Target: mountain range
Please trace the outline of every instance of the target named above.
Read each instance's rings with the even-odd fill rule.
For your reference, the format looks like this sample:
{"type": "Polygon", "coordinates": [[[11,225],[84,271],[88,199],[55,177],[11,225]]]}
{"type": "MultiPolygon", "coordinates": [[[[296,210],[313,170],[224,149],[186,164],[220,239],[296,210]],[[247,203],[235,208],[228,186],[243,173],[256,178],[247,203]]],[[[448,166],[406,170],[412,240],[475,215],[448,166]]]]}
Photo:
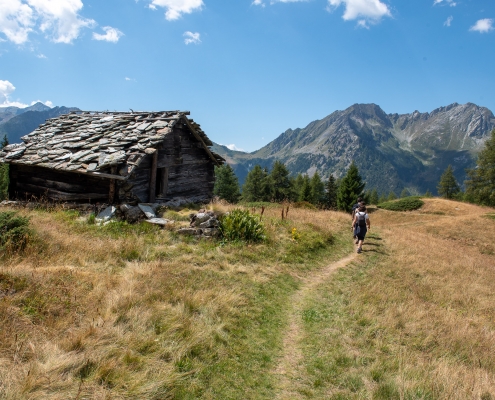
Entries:
{"type": "Polygon", "coordinates": [[[40,102],[39,102],[31,106],[23,108],[15,107],[4,107],[0,108],[0,140],[6,135],[10,143],[17,143],[21,141],[21,137],[34,130],[47,119],[57,117],[60,115],[65,114],[71,111],[76,111],[80,109],[73,107],[49,107],[40,102]]]}
{"type": "MultiPolygon", "coordinates": [[[[376,188],[380,193],[399,192],[406,187],[411,193],[423,193],[428,190],[435,194],[440,176],[450,163],[453,167],[455,176],[461,185],[466,178],[466,168],[474,168],[476,157],[495,126],[495,117],[490,110],[472,103],[462,104],[454,103],[448,106],[438,108],[429,113],[416,111],[409,114],[386,114],[377,104],[355,104],[343,111],[336,111],[322,119],[311,122],[305,128],[289,129],[261,149],[250,153],[231,150],[224,146],[214,143],[212,150],[224,157],[233,168],[241,184],[255,164],[270,168],[276,160],[282,161],[293,175],[300,173],[312,176],[317,171],[325,180],[331,174],[338,178],[344,175],[353,160],[356,164],[368,188],[376,188]]],[[[0,108],[0,139],[6,134],[10,143],[18,143],[23,135],[31,132],[47,119],[79,109],[74,107],[49,107],[41,103],[25,108],[10,107],[0,108]]]]}
{"type": "Polygon", "coordinates": [[[242,183],[250,169],[257,164],[269,168],[277,160],[284,162],[292,174],[303,173],[311,176],[316,171],[325,178],[332,174],[339,179],[345,173],[352,161],[356,163],[368,188],[375,188],[381,193],[398,192],[405,188],[412,193],[423,193],[428,190],[435,194],[439,178],[449,164],[453,166],[456,179],[462,185],[466,177],[465,169],[474,167],[477,154],[482,148],[495,124],[495,117],[489,109],[470,103],[461,105],[455,103],[424,113],[416,111],[410,114],[386,114],[377,104],[356,104],[342,111],[336,111],[324,118],[312,122],[304,128],[289,129],[261,149],[251,153],[233,151],[222,145],[214,145],[213,150],[224,157],[233,168],[242,183]]]}

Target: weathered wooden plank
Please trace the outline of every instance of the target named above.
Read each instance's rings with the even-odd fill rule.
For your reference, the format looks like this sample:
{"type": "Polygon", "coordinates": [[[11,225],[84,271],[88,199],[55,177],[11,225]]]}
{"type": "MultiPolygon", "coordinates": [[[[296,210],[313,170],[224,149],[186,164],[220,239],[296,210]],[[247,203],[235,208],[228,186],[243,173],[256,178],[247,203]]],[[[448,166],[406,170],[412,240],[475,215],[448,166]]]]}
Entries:
{"type": "Polygon", "coordinates": [[[152,159],[151,172],[150,176],[149,191],[149,201],[151,202],[155,202],[156,188],[157,164],[158,160],[158,153],[156,150],[153,154],[152,159]]]}
{"type": "MultiPolygon", "coordinates": [[[[88,188],[86,185],[82,185],[74,183],[73,184],[62,182],[54,181],[33,176],[29,178],[29,181],[21,180],[20,183],[30,183],[41,187],[45,187],[48,189],[53,189],[65,192],[72,193],[81,193],[85,192],[88,188]]],[[[93,192],[97,192],[102,194],[106,194],[106,185],[104,186],[96,187],[94,186],[91,188],[93,192]]]]}
{"type": "Polygon", "coordinates": [[[15,192],[24,194],[45,196],[50,199],[56,200],[69,201],[84,201],[100,199],[103,200],[108,198],[108,194],[94,193],[69,193],[31,184],[17,182],[15,192]]]}

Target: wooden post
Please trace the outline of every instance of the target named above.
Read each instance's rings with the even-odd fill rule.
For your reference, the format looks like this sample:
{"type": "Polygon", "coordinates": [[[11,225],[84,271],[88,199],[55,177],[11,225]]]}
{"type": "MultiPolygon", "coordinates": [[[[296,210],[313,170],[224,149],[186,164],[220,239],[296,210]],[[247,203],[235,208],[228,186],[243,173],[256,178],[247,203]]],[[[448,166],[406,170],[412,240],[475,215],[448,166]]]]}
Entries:
{"type": "Polygon", "coordinates": [[[151,203],[155,202],[156,194],[156,182],[157,172],[158,156],[158,152],[156,149],[152,156],[151,175],[150,179],[149,196],[149,202],[151,203]]]}
{"type": "MultiPolygon", "coordinates": [[[[115,189],[116,183],[115,179],[110,179],[109,198],[109,203],[112,204],[114,203],[115,195],[115,189]]],[[[117,171],[117,167],[115,166],[114,165],[111,169],[112,176],[113,175],[115,175],[117,171]]]]}

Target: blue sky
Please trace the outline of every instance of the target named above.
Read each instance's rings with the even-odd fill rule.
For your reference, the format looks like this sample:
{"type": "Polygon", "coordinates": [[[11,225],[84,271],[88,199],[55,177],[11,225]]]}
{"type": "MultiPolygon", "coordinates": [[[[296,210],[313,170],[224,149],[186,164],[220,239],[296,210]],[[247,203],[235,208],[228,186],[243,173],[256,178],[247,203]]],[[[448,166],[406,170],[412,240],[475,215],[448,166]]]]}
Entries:
{"type": "Polygon", "coordinates": [[[491,0],[229,0],[0,0],[0,105],[27,105],[38,100],[54,105],[76,106],[85,110],[188,110],[213,141],[250,151],[260,148],[289,128],[305,127],[309,122],[356,103],[377,103],[388,113],[424,112],[456,102],[461,103],[472,102],[495,111],[495,2],[491,0]]]}

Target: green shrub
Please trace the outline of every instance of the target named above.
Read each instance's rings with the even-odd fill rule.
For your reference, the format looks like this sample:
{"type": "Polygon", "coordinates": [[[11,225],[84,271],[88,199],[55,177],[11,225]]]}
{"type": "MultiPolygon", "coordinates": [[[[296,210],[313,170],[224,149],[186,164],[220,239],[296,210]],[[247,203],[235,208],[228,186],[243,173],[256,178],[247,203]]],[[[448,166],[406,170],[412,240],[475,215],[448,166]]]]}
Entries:
{"type": "Polygon", "coordinates": [[[424,202],[418,197],[413,196],[404,198],[398,200],[385,202],[377,205],[378,208],[380,208],[392,211],[410,211],[418,209],[424,205],[424,202]]]}
{"type": "Polygon", "coordinates": [[[8,211],[10,212],[0,212],[0,250],[6,253],[21,251],[25,248],[29,241],[32,233],[29,227],[29,218],[18,216],[16,212],[8,211]]]}
{"type": "Polygon", "coordinates": [[[234,242],[238,241],[253,242],[258,242],[266,240],[266,234],[265,229],[258,217],[251,215],[247,210],[236,209],[221,218],[219,228],[223,238],[226,241],[230,241],[234,242]]]}

